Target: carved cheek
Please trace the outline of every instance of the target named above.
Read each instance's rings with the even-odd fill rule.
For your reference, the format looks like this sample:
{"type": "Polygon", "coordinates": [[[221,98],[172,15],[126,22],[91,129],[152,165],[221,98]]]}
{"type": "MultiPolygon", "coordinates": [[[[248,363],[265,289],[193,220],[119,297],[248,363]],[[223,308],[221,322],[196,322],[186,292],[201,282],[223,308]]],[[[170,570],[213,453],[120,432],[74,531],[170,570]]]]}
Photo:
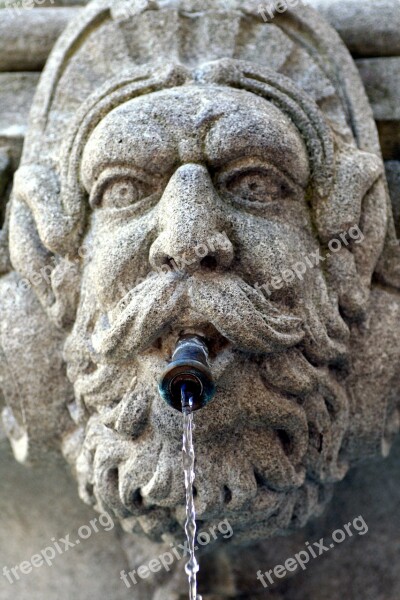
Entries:
{"type": "MultiPolygon", "coordinates": [[[[275,277],[281,278],[284,271],[290,270],[313,251],[314,246],[311,242],[311,237],[306,233],[294,230],[290,225],[263,219],[247,219],[244,226],[238,227],[235,236],[240,246],[240,266],[245,277],[251,277],[253,285],[257,283],[261,285],[268,283],[275,277]]],[[[295,287],[298,283],[298,279],[285,283],[285,287],[295,287]]]]}
{"type": "Polygon", "coordinates": [[[153,219],[148,216],[137,219],[132,219],[127,221],[120,219],[112,224],[108,219],[101,218],[94,229],[93,242],[93,273],[95,278],[96,294],[101,304],[109,308],[117,302],[131,289],[140,282],[140,278],[146,277],[150,270],[148,259],[149,249],[153,239],[153,219]]]}

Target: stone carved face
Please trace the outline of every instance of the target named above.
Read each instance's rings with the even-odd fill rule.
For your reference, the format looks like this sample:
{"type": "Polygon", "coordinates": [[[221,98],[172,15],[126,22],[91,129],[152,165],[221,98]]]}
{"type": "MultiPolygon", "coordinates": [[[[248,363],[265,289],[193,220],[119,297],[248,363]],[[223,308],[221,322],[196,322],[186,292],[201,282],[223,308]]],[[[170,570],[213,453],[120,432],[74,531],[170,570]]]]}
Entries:
{"type": "Polygon", "coordinates": [[[318,261],[301,278],[294,277],[267,296],[258,288],[321,249],[314,235],[307,195],[310,176],[309,157],[302,137],[292,122],[272,104],[248,92],[210,85],[166,90],[126,102],[104,117],[85,144],[80,173],[92,210],[83,271],[83,289],[74,330],[67,342],[66,357],[79,405],[89,413],[86,440],[77,462],[82,496],[104,508],[113,508],[131,531],[143,530],[156,538],[174,531],[184,518],[184,494],[180,461],[181,415],[163,403],[157,392],[157,380],[170,358],[179,334],[197,331],[210,340],[212,366],[218,388],[216,399],[196,417],[197,472],[196,487],[198,518],[214,523],[228,515],[237,528],[237,538],[270,534],[303,517],[302,512],[321,503],[323,486],[344,476],[347,464],[338,457],[349,412],[343,392],[326,370],[327,359],[338,362],[345,357],[348,330],[328,292],[318,261]]]}
{"type": "MultiPolygon", "coordinates": [[[[199,33],[178,45],[178,66],[168,66],[170,36],[165,35],[167,53],[148,67],[149,32],[165,31],[163,7],[120,19],[116,10],[99,7],[102,18],[80,26],[79,35],[90,29],[108,57],[99,73],[92,54],[98,43],[83,43],[83,56],[74,31],[43,83],[46,105],[39,94],[23,164],[15,178],[10,224],[10,254],[18,277],[29,277],[30,269],[40,273],[55,259],[50,278],[40,280],[22,317],[54,331],[45,333],[46,364],[51,365],[52,343],[60,360],[54,369],[63,382],[53,388],[51,411],[46,405],[45,419],[36,419],[37,394],[27,395],[23,415],[31,436],[61,439],[63,453],[74,469],[82,499],[100,509],[113,510],[125,529],[159,540],[181,535],[185,514],[181,459],[181,415],[161,401],[156,385],[180,333],[197,332],[209,339],[211,364],[218,390],[214,401],[196,415],[196,512],[205,528],[229,517],[236,542],[256,540],[302,525],[325,505],[333,483],[343,478],[353,460],[379,452],[397,431],[395,393],[396,362],[395,341],[397,311],[389,286],[398,287],[386,249],[392,234],[381,159],[373,142],[367,145],[361,92],[353,80],[349,106],[342,107],[342,93],[304,50],[278,27],[279,15],[267,30],[257,14],[239,20],[247,35],[230,39],[224,28],[220,39],[229,44],[251,39],[251,47],[227,48],[225,55],[244,59],[218,59],[202,47],[199,33]],[[373,363],[374,353],[391,357],[371,375],[364,365],[373,363]],[[121,30],[132,43],[122,70],[121,30]],[[260,48],[260,64],[253,63],[255,38],[260,48]],[[139,44],[143,19],[146,41],[139,44]],[[193,55],[191,42],[201,45],[193,55]]],[[[19,447],[18,402],[10,402],[8,434],[19,447]]],[[[309,45],[309,24],[320,20],[310,12],[303,27],[303,8],[298,23],[309,45]]],[[[212,8],[201,16],[212,38],[217,24],[212,8]]],[[[181,17],[186,24],[176,31],[187,37],[187,1],[181,17]]]]}
{"type": "MultiPolygon", "coordinates": [[[[112,311],[121,299],[121,290],[128,292],[151,272],[172,273],[171,261],[181,268],[182,278],[190,286],[192,278],[207,276],[209,281],[226,274],[241,277],[251,285],[269,280],[299,260],[304,252],[315,248],[305,194],[309,176],[308,156],[303,141],[295,127],[276,107],[244,91],[216,89],[193,89],[171,90],[128,102],[105,118],[90,137],[84,151],[81,172],[93,211],[91,221],[93,282],[99,307],[105,312],[112,311]]],[[[165,317],[161,317],[146,331],[128,331],[130,323],[125,324],[128,340],[117,340],[125,346],[118,355],[127,358],[133,351],[146,349],[150,339],[165,333],[165,317]]],[[[170,328],[196,327],[196,321],[204,321],[204,312],[193,306],[176,314],[172,311],[170,328]]],[[[291,283],[292,302],[302,286],[291,283]]],[[[252,323],[252,337],[264,334],[257,331],[257,323],[252,323]]],[[[251,342],[243,345],[243,349],[255,349],[251,342]]]]}

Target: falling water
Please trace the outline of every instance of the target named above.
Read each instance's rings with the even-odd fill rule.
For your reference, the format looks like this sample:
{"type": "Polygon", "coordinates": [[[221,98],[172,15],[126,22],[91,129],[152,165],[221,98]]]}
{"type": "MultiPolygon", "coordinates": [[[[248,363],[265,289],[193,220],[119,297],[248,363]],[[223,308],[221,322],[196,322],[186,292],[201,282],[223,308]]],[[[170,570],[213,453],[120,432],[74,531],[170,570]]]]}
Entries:
{"type": "Polygon", "coordinates": [[[186,496],[186,518],[185,529],[190,551],[190,556],[189,560],[185,566],[185,570],[188,576],[189,586],[189,600],[202,600],[201,596],[197,594],[197,574],[199,567],[195,554],[196,524],[196,517],[193,492],[193,484],[195,477],[194,465],[195,461],[195,456],[193,442],[193,415],[192,411],[193,401],[193,397],[185,390],[186,385],[182,385],[181,394],[183,418],[183,463],[185,480],[186,496]]]}

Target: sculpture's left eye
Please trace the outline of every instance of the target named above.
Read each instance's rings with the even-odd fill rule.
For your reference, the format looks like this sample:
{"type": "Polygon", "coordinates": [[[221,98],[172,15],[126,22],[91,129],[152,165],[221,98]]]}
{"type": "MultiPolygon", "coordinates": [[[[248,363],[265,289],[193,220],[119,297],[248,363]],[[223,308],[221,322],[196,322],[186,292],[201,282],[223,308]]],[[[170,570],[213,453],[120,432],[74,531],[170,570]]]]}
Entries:
{"type": "Polygon", "coordinates": [[[103,192],[100,205],[105,208],[123,208],[132,205],[147,196],[145,185],[137,180],[129,179],[124,178],[124,179],[111,182],[105,189],[103,192]]]}
{"type": "Polygon", "coordinates": [[[238,200],[250,203],[267,203],[275,200],[284,199],[292,195],[294,190],[292,186],[285,176],[272,167],[254,167],[256,168],[236,169],[223,177],[222,186],[226,191],[238,200]]]}
{"type": "MultiPolygon", "coordinates": [[[[269,183],[264,173],[256,170],[237,174],[227,182],[227,190],[245,200],[263,202],[268,196],[271,190],[270,189],[269,183]]],[[[272,193],[276,193],[275,185],[272,193]]]]}

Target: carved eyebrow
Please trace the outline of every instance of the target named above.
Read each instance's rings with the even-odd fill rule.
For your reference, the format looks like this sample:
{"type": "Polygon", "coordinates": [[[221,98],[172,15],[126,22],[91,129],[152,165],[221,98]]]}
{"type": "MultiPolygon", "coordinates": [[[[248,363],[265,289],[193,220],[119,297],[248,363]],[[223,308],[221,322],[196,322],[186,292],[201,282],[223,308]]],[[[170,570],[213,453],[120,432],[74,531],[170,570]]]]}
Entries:
{"type": "Polygon", "coordinates": [[[293,173],[289,172],[279,161],[274,160],[274,156],[269,156],[257,154],[251,155],[245,155],[225,162],[219,163],[217,167],[213,167],[213,170],[217,173],[217,177],[222,179],[229,176],[229,173],[238,173],[245,170],[256,170],[261,168],[270,169],[274,174],[283,178],[293,187],[304,191],[307,187],[309,178],[304,182],[296,180],[293,176],[293,173]]]}
{"type": "Polygon", "coordinates": [[[194,117],[194,124],[197,129],[207,134],[214,124],[215,124],[226,114],[220,110],[216,112],[213,111],[211,107],[203,107],[200,113],[194,117]]]}
{"type": "Polygon", "coordinates": [[[271,171],[273,175],[280,177],[286,181],[288,185],[294,189],[305,191],[304,190],[307,185],[301,184],[294,180],[292,176],[271,160],[258,156],[251,157],[247,157],[237,159],[233,161],[229,161],[218,170],[217,177],[219,181],[223,182],[229,179],[230,175],[238,174],[244,171],[256,171],[262,169],[271,171]]]}
{"type": "MultiPolygon", "coordinates": [[[[310,177],[310,172],[303,174],[298,158],[294,153],[286,153],[282,158],[285,148],[281,145],[278,150],[274,145],[266,143],[265,130],[258,128],[251,137],[247,128],[244,130],[241,128],[233,134],[227,126],[226,131],[226,136],[222,137],[225,143],[218,145],[218,151],[217,153],[211,144],[211,153],[210,151],[209,136],[213,134],[213,128],[211,127],[207,134],[204,145],[206,158],[208,163],[212,169],[223,169],[226,165],[233,164],[238,160],[250,160],[255,158],[265,163],[269,163],[295,184],[303,189],[307,187],[310,177]]],[[[307,154],[307,162],[309,166],[309,159],[307,154]]]]}

